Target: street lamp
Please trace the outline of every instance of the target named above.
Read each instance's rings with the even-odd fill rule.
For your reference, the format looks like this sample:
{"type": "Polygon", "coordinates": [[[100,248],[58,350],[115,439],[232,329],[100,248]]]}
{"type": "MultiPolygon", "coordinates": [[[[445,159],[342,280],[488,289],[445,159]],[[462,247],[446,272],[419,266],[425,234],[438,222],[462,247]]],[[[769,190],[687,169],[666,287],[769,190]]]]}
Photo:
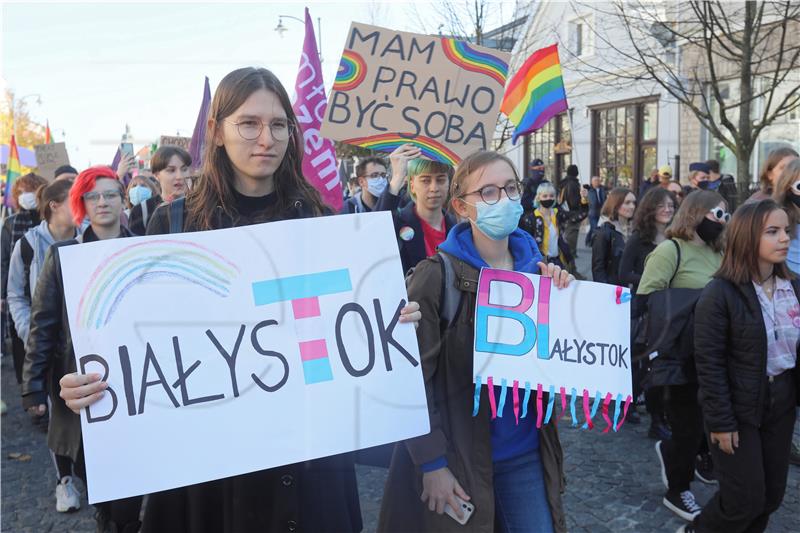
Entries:
{"type": "MultiPolygon", "coordinates": [[[[274,29],[279,35],[281,39],[288,30],[288,29],[282,22],[283,18],[291,19],[299,22],[305,26],[305,21],[297,17],[288,15],[279,15],[279,20],[278,25],[274,29]]],[[[322,54],[321,22],[321,20],[318,16],[317,21],[317,33],[318,55],[321,63],[323,61],[322,54]]]]}

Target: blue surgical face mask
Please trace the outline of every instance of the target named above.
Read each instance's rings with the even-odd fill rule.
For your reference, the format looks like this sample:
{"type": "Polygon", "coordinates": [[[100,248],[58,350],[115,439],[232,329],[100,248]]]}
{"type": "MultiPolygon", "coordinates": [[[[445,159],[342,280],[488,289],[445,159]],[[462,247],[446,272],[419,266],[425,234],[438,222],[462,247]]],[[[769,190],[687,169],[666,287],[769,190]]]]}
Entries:
{"type": "Polygon", "coordinates": [[[152,191],[147,187],[142,185],[138,185],[133,187],[129,190],[129,197],[130,203],[134,206],[146,201],[152,197],[152,191]]]}
{"type": "Polygon", "coordinates": [[[386,188],[388,184],[387,178],[382,177],[377,177],[373,178],[367,178],[367,189],[372,195],[376,197],[380,197],[386,188]]]}
{"type": "Polygon", "coordinates": [[[487,204],[486,202],[480,201],[475,204],[477,211],[477,219],[475,222],[479,230],[492,240],[501,240],[511,234],[518,226],[519,220],[524,210],[519,199],[513,200],[504,197],[494,204],[487,204]]]}

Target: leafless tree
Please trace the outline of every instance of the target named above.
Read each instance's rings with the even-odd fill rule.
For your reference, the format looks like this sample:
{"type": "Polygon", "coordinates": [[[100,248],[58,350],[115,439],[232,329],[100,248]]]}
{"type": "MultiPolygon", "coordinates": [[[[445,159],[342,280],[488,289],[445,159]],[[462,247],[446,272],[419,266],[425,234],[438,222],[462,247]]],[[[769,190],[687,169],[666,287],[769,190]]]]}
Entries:
{"type": "Polygon", "coordinates": [[[591,29],[597,42],[598,52],[603,49],[623,59],[612,70],[591,59],[583,59],[571,53],[568,46],[563,48],[566,56],[573,60],[577,71],[588,77],[606,76],[606,82],[610,87],[645,80],[653,81],[693,114],[715,139],[731,150],[737,160],[737,172],[740,182],[751,182],[749,162],[759,136],[768,126],[800,107],[800,3],[792,1],[755,2],[690,1],[665,3],[642,0],[582,4],[572,0],[574,11],[590,9],[595,11],[595,24],[591,29]],[[609,27],[618,28],[616,32],[606,32],[609,27]]]}

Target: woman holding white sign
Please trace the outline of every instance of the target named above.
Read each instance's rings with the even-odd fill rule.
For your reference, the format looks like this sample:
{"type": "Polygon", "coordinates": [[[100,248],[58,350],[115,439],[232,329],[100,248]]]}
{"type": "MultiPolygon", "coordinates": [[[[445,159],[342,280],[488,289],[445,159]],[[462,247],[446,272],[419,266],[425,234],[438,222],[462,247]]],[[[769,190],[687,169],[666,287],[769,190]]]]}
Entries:
{"type": "MultiPolygon", "coordinates": [[[[201,177],[187,195],[157,209],[148,225],[148,235],[238,227],[257,223],[319,216],[329,212],[317,192],[302,175],[303,138],[287,93],[275,75],[266,69],[249,67],[235,70],[223,78],[216,90],[210,109],[201,177]]],[[[229,533],[251,531],[358,532],[362,527],[354,467],[349,453],[165,491],[149,495],[142,528],[143,532],[229,533]]],[[[73,410],[79,410],[96,401],[104,385],[96,377],[73,374],[62,379],[62,395],[73,410]]],[[[410,303],[401,312],[400,322],[419,321],[418,304],[410,303]]],[[[220,456],[209,460],[224,460],[224,450],[220,456]]]]}
{"type": "Polygon", "coordinates": [[[561,499],[563,488],[562,452],[555,425],[550,422],[537,431],[535,400],[525,407],[532,413],[516,422],[511,401],[507,402],[501,416],[491,419],[485,387],[477,416],[473,417],[473,345],[477,283],[480,267],[504,269],[551,276],[557,288],[564,288],[574,279],[568,272],[553,264],[545,264],[534,239],[517,225],[522,211],[520,199],[522,187],[511,160],[500,154],[483,150],[467,157],[459,164],[451,184],[451,207],[463,221],[452,229],[436,255],[419,263],[408,283],[409,298],[420,302],[423,318],[417,331],[428,400],[431,432],[396,447],[382,505],[379,532],[431,531],[566,532],[566,524],[561,499]],[[443,259],[452,263],[460,296],[459,311],[453,316],[445,316],[441,303],[446,294],[443,259]]]}

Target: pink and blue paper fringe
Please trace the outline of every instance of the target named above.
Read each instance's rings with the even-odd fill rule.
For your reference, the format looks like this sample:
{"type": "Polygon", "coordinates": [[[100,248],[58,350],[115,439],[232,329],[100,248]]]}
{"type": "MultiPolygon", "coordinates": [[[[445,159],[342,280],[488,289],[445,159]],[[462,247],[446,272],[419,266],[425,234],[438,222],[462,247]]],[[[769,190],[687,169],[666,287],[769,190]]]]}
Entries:
{"type": "MultiPolygon", "coordinates": [[[[624,424],[632,399],[629,394],[623,403],[623,394],[617,394],[614,403],[613,421],[609,414],[609,407],[612,400],[612,392],[607,392],[604,398],[600,390],[596,392],[590,408],[590,398],[588,389],[583,389],[581,397],[584,422],[580,428],[591,430],[595,427],[593,421],[599,409],[606,426],[602,433],[607,433],[611,430],[617,432],[624,424]]],[[[528,414],[528,406],[532,392],[531,382],[524,382],[524,397],[522,401],[522,412],[520,416],[519,381],[515,379],[510,387],[505,379],[501,379],[499,401],[495,397],[493,377],[489,376],[486,380],[487,392],[492,419],[502,417],[509,388],[511,389],[514,416],[517,425],[520,418],[526,418],[528,414]]],[[[547,405],[544,409],[543,384],[536,384],[537,429],[553,420],[556,424],[566,413],[567,405],[566,387],[559,387],[561,409],[559,415],[554,418],[556,390],[554,385],[549,385],[547,405]]],[[[576,405],[579,395],[575,388],[570,388],[569,415],[571,419],[571,425],[576,428],[579,424],[576,405]]],[[[477,416],[480,408],[480,398],[483,381],[481,376],[476,376],[475,383],[472,417],[477,416]]]]}

